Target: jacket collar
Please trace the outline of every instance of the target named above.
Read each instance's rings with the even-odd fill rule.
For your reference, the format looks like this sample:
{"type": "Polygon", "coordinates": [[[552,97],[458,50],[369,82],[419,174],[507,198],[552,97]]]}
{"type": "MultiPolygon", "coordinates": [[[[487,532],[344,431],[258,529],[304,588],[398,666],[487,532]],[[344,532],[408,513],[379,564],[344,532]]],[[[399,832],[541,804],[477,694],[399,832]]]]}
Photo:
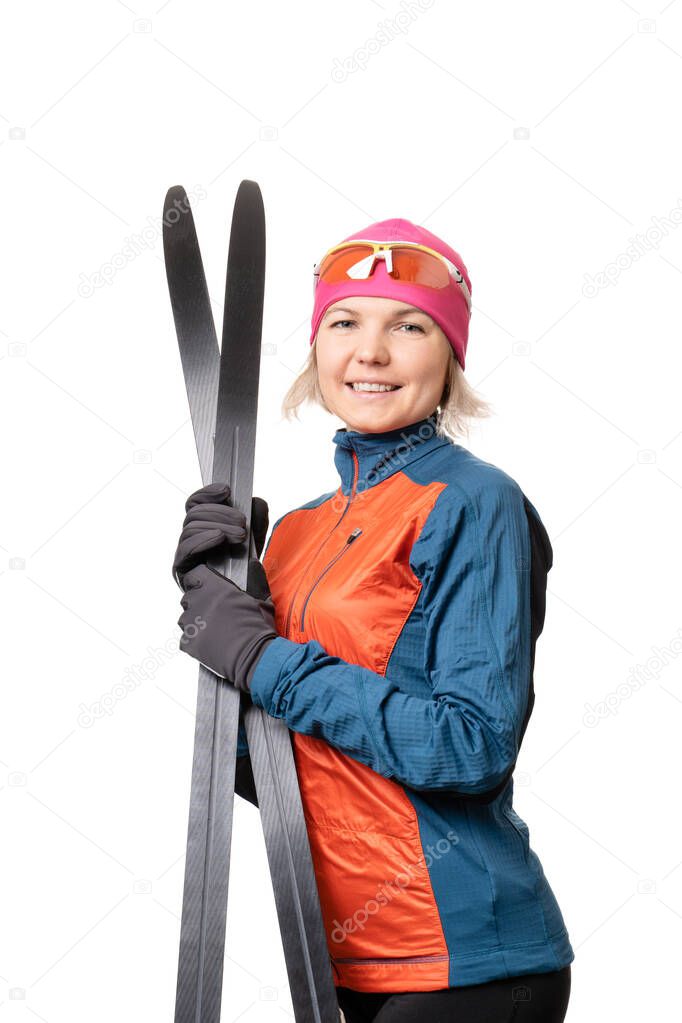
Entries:
{"type": "Polygon", "coordinates": [[[364,433],[341,428],[336,431],[332,439],[336,446],[334,461],[341,480],[341,490],[344,495],[350,494],[357,469],[356,491],[364,490],[382,481],[434,448],[452,443],[436,433],[436,412],[429,416],[408,425],[393,430],[375,433],[364,433]]]}

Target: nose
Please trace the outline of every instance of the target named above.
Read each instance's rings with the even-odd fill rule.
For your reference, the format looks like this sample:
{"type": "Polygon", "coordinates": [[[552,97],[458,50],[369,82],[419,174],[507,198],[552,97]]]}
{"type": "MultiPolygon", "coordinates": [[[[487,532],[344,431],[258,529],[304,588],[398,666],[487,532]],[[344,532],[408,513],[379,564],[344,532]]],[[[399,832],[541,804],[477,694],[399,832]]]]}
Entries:
{"type": "Polygon", "coordinates": [[[379,325],[368,324],[364,326],[358,338],[355,354],[356,360],[360,363],[377,363],[384,364],[389,360],[389,347],[382,329],[379,325]]]}

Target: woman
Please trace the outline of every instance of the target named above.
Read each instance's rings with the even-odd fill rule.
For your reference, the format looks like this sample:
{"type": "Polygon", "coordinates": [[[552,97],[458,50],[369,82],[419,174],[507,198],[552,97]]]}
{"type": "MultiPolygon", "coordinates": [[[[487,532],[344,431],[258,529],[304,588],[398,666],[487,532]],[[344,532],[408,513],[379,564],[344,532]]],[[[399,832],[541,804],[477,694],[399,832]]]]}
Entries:
{"type": "MultiPolygon", "coordinates": [[[[246,539],[246,518],[228,504],[229,488],[206,487],[190,497],[173,572],[183,588],[181,628],[201,617],[206,627],[183,634],[181,648],[251,695],[251,700],[290,727],[338,999],[348,1023],[414,1021],[560,1023],[566,1015],[574,953],[556,900],[529,840],[528,828],[512,807],[514,765],[533,704],[534,645],[544,622],[546,576],[553,560],[550,543],[536,510],[512,478],[454,441],[465,417],[487,412],[463,378],[471,305],[469,276],[460,255],[430,232],[402,218],[373,224],[330,249],[316,268],[310,363],[284,399],[287,415],[309,397],[346,422],[333,436],[340,487],[285,514],[273,526],[261,569],[262,598],[255,596],[259,563],[254,559],[247,593],[202,563],[216,545],[246,539]]],[[[240,730],[240,791],[255,802],[243,726],[240,730]]],[[[261,544],[268,524],[255,498],[251,525],[261,544]]]]}

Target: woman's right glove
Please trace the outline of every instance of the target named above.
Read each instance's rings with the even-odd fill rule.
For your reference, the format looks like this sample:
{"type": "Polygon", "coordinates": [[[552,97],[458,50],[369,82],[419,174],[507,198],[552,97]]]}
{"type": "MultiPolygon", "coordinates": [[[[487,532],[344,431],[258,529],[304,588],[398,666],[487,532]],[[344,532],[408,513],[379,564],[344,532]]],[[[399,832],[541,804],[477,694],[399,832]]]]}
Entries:
{"type": "MultiPolygon", "coordinates": [[[[172,567],[173,576],[180,588],[183,588],[183,576],[226,544],[243,544],[247,535],[246,517],[243,513],[229,504],[230,486],[225,483],[211,483],[192,493],[185,503],[186,513],[172,567]]],[[[251,526],[259,559],[263,548],[269,524],[269,509],[266,501],[258,497],[252,497],[251,526]]]]}
{"type": "Polygon", "coordinates": [[[198,660],[213,672],[247,693],[257,665],[266,648],[278,635],[275,619],[275,611],[264,567],[258,558],[249,559],[247,588],[243,589],[211,566],[203,564],[186,573],[183,580],[185,589],[181,604],[183,611],[177,623],[183,631],[179,644],[181,650],[198,660]]]}

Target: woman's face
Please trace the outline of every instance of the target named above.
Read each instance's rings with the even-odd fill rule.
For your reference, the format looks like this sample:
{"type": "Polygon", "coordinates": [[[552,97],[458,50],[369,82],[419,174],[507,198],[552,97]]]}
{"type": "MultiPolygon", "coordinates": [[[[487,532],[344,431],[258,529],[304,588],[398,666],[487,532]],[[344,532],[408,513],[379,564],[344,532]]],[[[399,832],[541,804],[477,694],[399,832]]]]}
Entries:
{"type": "Polygon", "coordinates": [[[338,300],[327,309],[321,321],[315,341],[319,383],[327,407],[344,421],[348,429],[364,433],[385,431],[399,428],[429,416],[440,402],[452,353],[451,347],[443,331],[428,314],[406,303],[383,297],[354,296],[338,300]],[[352,382],[378,382],[399,385],[398,389],[386,392],[353,391],[352,382]]]}

